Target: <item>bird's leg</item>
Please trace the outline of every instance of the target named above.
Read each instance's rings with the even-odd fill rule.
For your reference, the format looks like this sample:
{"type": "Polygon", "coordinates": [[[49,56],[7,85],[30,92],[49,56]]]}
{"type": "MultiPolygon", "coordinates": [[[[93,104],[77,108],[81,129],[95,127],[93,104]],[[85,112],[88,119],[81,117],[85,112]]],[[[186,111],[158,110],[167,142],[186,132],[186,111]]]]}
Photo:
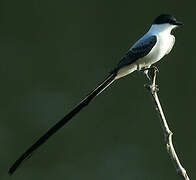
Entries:
{"type": "Polygon", "coordinates": [[[151,70],[157,70],[155,71],[159,72],[159,69],[155,66],[152,66],[148,67],[140,69],[140,71],[151,70]]]}
{"type": "Polygon", "coordinates": [[[150,73],[149,70],[149,68],[144,70],[143,71],[149,81],[152,81],[151,77],[149,73],[150,73]]]}
{"type": "Polygon", "coordinates": [[[155,66],[151,66],[153,67],[146,68],[141,70],[142,72],[143,70],[146,76],[149,80],[150,82],[144,86],[146,86],[146,87],[151,89],[152,90],[157,92],[159,90],[157,85],[156,84],[156,78],[157,72],[159,72],[158,68],[155,66]]]}
{"type": "Polygon", "coordinates": [[[137,71],[142,71],[146,76],[149,81],[151,81],[151,78],[148,73],[149,73],[149,69],[152,68],[150,66],[144,67],[143,68],[139,67],[139,64],[137,68],[139,70],[137,71]]]}

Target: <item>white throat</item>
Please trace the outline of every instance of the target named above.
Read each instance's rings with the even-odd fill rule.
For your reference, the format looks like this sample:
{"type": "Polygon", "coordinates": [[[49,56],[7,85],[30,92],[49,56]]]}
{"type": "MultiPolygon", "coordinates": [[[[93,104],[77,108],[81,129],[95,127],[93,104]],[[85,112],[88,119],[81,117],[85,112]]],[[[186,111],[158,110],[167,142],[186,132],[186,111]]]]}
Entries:
{"type": "Polygon", "coordinates": [[[148,33],[153,34],[165,33],[170,34],[172,29],[173,29],[177,26],[176,25],[172,25],[168,23],[164,23],[166,24],[153,24],[149,30],[148,33]]]}

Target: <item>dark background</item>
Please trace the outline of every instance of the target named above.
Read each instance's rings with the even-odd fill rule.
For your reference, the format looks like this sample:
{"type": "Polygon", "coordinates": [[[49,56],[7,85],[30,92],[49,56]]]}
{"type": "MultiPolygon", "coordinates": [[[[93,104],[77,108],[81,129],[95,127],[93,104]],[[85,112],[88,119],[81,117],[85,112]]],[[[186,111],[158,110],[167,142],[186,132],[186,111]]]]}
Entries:
{"type": "Polygon", "coordinates": [[[50,127],[60,119],[106,76],[111,69],[138,38],[147,31],[155,17],[162,13],[171,13],[179,20],[184,22],[185,26],[175,32],[176,44],[171,54],[170,54],[157,64],[159,68],[158,82],[160,90],[159,94],[169,125],[174,134],[173,138],[175,147],[181,161],[192,179],[196,179],[195,162],[195,152],[196,148],[195,139],[195,93],[196,89],[195,80],[195,70],[196,64],[195,53],[195,3],[186,1],[136,1],[126,0],[122,1],[88,0],[78,1],[58,0],[54,1],[48,0],[41,1],[37,0],[0,0],[0,7],[0,143],[0,178],[18,180],[64,179],[69,180],[126,180],[135,179],[152,180],[179,179],[166,151],[162,130],[149,93],[143,86],[146,82],[143,73],[136,72],[116,82],[62,129],[43,146],[10,178],[7,174],[8,168],[19,156],[30,145],[50,127]]]}

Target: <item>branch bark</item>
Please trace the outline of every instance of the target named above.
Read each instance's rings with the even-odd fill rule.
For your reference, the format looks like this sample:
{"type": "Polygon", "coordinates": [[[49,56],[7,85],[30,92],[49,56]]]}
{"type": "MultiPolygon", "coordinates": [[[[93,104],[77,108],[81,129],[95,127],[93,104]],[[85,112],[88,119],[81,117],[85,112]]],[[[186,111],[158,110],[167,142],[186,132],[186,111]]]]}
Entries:
{"type": "Polygon", "coordinates": [[[154,104],[154,106],[160,118],[160,122],[163,130],[165,141],[166,146],[168,154],[169,154],[172,161],[176,169],[177,173],[178,174],[185,180],[190,180],[186,172],[186,171],[181,164],[179,159],[175,151],[172,141],[172,136],[173,134],[169,128],[161,105],[157,94],[158,88],[157,90],[156,79],[158,69],[154,67],[155,68],[151,68],[147,71],[152,71],[151,74],[152,78],[151,76],[150,84],[146,85],[147,90],[148,89],[152,96],[154,104]]]}

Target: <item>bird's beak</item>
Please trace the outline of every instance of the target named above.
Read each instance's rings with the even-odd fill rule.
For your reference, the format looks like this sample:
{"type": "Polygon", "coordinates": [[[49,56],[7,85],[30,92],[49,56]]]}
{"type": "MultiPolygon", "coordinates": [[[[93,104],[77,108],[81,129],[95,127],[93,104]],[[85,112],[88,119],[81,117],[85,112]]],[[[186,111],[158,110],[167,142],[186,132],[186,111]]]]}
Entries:
{"type": "Polygon", "coordinates": [[[181,22],[177,21],[176,21],[172,24],[179,26],[185,25],[181,22]]]}

